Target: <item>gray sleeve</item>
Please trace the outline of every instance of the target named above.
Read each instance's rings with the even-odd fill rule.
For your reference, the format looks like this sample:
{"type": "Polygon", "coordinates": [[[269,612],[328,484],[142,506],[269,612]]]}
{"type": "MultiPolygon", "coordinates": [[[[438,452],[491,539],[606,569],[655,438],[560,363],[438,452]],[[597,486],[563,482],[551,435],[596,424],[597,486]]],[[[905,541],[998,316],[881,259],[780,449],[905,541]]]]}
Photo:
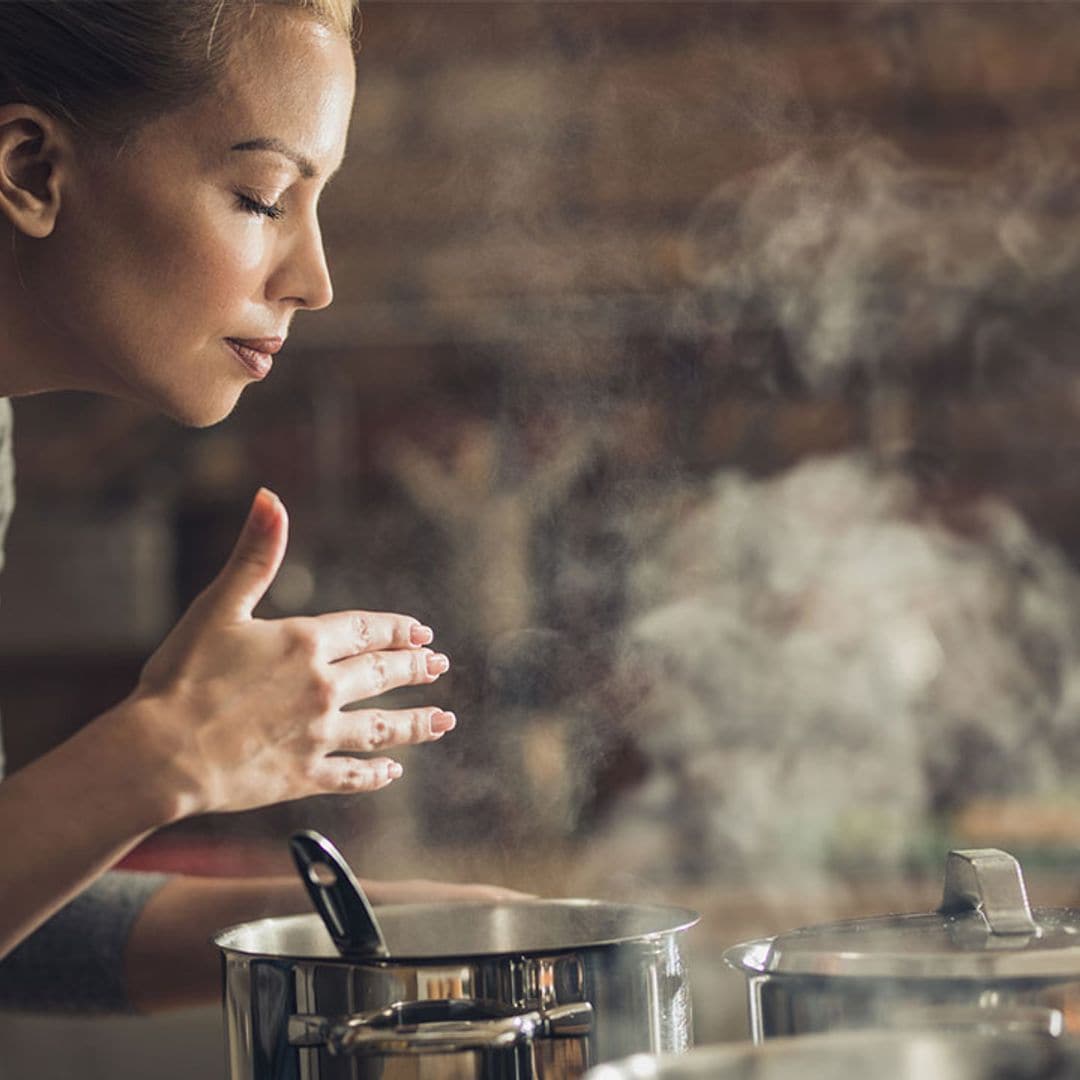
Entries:
{"type": "Polygon", "coordinates": [[[131,928],[147,901],[168,879],[167,875],[116,871],[103,876],[34,933],[0,962],[0,1010],[63,1013],[122,1013],[134,1011],[127,998],[123,967],[124,951],[131,928]]]}

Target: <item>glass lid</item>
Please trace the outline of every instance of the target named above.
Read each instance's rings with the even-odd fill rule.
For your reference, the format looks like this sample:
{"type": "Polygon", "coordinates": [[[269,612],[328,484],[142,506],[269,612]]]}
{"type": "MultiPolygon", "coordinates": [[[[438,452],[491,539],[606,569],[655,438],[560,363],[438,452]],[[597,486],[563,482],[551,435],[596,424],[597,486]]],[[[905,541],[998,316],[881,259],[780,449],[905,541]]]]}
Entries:
{"type": "Polygon", "coordinates": [[[748,972],[801,975],[908,978],[1036,978],[1080,975],[1080,910],[1067,908],[1031,910],[1020,866],[1011,855],[994,849],[949,852],[943,901],[937,912],[864,918],[806,928],[737,946],[725,954],[729,964],[748,972]]]}

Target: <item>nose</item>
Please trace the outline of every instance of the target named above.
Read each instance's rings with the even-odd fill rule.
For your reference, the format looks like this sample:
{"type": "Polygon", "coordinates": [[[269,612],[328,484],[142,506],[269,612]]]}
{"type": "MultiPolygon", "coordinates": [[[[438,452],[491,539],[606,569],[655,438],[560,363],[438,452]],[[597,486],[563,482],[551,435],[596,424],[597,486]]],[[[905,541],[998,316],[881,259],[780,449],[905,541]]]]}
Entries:
{"type": "Polygon", "coordinates": [[[287,301],[307,310],[319,310],[328,307],[333,299],[333,289],[322,240],[321,231],[317,217],[313,213],[285,240],[287,247],[267,283],[268,298],[275,301],[287,301]]]}

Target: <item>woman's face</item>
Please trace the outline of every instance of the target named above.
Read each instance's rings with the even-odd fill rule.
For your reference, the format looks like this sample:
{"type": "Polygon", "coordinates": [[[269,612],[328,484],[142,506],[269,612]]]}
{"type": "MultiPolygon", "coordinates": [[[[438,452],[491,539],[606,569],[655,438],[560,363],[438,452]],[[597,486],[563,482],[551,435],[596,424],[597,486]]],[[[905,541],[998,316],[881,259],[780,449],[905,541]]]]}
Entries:
{"type": "Polygon", "coordinates": [[[343,157],[355,83],[352,49],[341,36],[300,13],[273,6],[259,9],[252,29],[238,42],[222,84],[198,103],[145,124],[121,154],[79,156],[63,190],[54,233],[36,247],[29,270],[38,280],[37,296],[48,295],[47,324],[56,331],[52,359],[69,366],[70,384],[146,402],[185,423],[201,426],[217,422],[231,411],[244,388],[268,373],[275,339],[284,339],[296,310],[325,308],[333,298],[316,213],[320,191],[343,157]],[[244,340],[261,346],[253,350],[236,345],[244,340]]]}

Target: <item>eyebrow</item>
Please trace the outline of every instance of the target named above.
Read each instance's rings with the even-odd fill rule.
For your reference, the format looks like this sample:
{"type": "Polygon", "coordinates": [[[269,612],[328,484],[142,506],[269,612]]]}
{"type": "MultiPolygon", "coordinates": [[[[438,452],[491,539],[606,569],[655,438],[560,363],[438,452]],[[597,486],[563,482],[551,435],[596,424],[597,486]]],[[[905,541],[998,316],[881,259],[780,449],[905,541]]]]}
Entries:
{"type": "Polygon", "coordinates": [[[271,151],[282,155],[295,164],[303,178],[310,179],[317,175],[317,169],[310,159],[291,148],[281,140],[274,137],[261,137],[237,143],[231,147],[231,151],[271,151]]]}

